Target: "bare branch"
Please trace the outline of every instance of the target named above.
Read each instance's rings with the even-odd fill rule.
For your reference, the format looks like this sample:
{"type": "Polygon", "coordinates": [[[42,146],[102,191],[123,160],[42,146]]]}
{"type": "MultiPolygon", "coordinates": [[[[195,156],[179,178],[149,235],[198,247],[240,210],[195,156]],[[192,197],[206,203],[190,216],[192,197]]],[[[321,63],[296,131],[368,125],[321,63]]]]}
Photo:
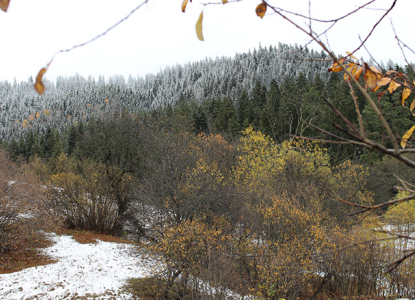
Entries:
{"type": "Polygon", "coordinates": [[[369,33],[363,41],[352,53],[353,54],[361,48],[366,42],[372,34],[376,28],[380,23],[390,12],[394,7],[397,1],[398,0],[394,0],[394,1],[391,6],[382,16],[375,25],[374,25],[369,33]]]}
{"type": "MultiPolygon", "coordinates": [[[[309,20],[318,22],[323,23],[335,23],[346,18],[373,3],[377,1],[376,0],[372,0],[363,5],[358,7],[354,10],[338,18],[329,20],[325,20],[321,19],[311,18],[311,14],[310,16],[306,16],[298,13],[286,10],[279,7],[273,7],[276,9],[281,12],[293,15],[299,17],[309,20]]],[[[268,6],[271,6],[268,4],[267,2],[268,6]]]]}
{"type": "Polygon", "coordinates": [[[351,85],[349,80],[347,80],[347,83],[350,89],[352,97],[354,101],[356,112],[359,120],[360,130],[361,133],[364,137],[365,135],[363,123],[362,116],[359,109],[357,101],[352,85],[351,85]]]}
{"type": "Polygon", "coordinates": [[[120,25],[120,24],[124,22],[149,1],[150,0],[144,0],[142,3],[135,8],[127,15],[116,23],[100,34],[91,39],[87,41],[73,46],[69,48],[60,50],[55,53],[52,58],[46,66],[46,68],[48,68],[52,62],[55,57],[60,53],[69,52],[77,48],[79,48],[87,45],[106,35],[109,32],[120,25]]]}
{"type": "Polygon", "coordinates": [[[408,64],[406,65],[410,65],[410,64],[407,59],[404,51],[401,45],[401,42],[399,38],[398,37],[393,24],[392,20],[390,20],[392,28],[393,28],[393,31],[395,35],[395,40],[396,38],[399,47],[401,51],[405,61],[408,64]]]}
{"type": "Polygon", "coordinates": [[[390,273],[395,269],[405,260],[415,255],[415,250],[414,250],[408,254],[405,255],[400,259],[396,261],[389,265],[389,269],[388,269],[387,273],[390,273]]]}
{"type": "Polygon", "coordinates": [[[415,194],[414,194],[410,196],[390,201],[379,204],[378,205],[370,206],[358,204],[347,201],[336,196],[332,193],[330,191],[326,191],[327,194],[331,197],[335,199],[340,202],[356,207],[364,208],[364,210],[359,211],[352,214],[350,215],[356,215],[362,213],[368,212],[369,211],[371,212],[377,209],[381,208],[395,204],[402,202],[408,201],[414,199],[415,199],[415,194]]]}

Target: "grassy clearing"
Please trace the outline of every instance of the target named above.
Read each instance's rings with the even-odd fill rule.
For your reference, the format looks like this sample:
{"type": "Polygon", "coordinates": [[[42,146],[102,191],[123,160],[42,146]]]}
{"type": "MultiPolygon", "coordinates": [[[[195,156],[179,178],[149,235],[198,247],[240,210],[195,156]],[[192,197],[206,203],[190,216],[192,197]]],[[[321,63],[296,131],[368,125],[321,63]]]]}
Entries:
{"type": "MultiPolygon", "coordinates": [[[[27,268],[41,266],[57,262],[41,252],[41,249],[49,247],[53,244],[47,237],[39,237],[32,245],[30,249],[14,251],[0,255],[0,274],[17,272],[27,268]]],[[[86,244],[95,243],[99,240],[107,242],[111,242],[127,244],[135,244],[134,242],[121,238],[103,234],[100,234],[88,231],[61,229],[55,230],[58,235],[71,235],[79,243],[86,244]]]]}
{"type": "Polygon", "coordinates": [[[27,268],[45,265],[56,262],[56,261],[41,253],[40,249],[48,247],[52,245],[51,241],[45,237],[40,239],[36,240],[32,248],[7,253],[0,255],[0,274],[11,273],[20,271],[27,268]]]}

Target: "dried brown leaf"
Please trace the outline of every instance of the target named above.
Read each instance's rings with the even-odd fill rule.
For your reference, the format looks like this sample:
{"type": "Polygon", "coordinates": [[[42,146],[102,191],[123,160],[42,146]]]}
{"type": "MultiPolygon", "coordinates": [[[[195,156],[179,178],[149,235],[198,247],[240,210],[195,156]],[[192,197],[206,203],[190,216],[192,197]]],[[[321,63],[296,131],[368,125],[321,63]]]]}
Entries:
{"type": "Polygon", "coordinates": [[[36,82],[34,86],[36,91],[41,95],[44,93],[45,89],[45,88],[42,82],[42,79],[47,70],[46,68],[42,68],[39,72],[36,78],[36,82]]]}
{"type": "Polygon", "coordinates": [[[10,0],[0,0],[0,9],[5,12],[7,12],[9,6],[10,0]]]}
{"type": "Polygon", "coordinates": [[[261,19],[263,18],[265,14],[267,9],[267,5],[264,3],[262,3],[257,6],[255,12],[256,10],[257,17],[258,15],[261,19]]]}
{"type": "Polygon", "coordinates": [[[182,8],[182,12],[184,13],[186,9],[186,7],[188,3],[189,0],[183,0],[181,8],[182,8]]]}
{"type": "Polygon", "coordinates": [[[368,87],[368,88],[372,90],[376,88],[377,84],[377,75],[365,62],[365,73],[363,77],[364,82],[365,82],[368,87]]]}
{"type": "Polygon", "coordinates": [[[387,92],[387,90],[385,90],[383,91],[377,95],[377,100],[380,101],[380,100],[387,92]]]}

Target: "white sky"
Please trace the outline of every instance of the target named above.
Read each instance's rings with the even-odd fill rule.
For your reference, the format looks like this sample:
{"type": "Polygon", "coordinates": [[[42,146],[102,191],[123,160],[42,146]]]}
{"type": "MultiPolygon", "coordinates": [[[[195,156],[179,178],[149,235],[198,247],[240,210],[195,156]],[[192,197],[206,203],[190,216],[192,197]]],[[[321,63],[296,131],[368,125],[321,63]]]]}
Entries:
{"type": "MultiPolygon", "coordinates": [[[[255,7],[261,0],[244,0],[240,3],[206,6],[204,10],[204,42],[198,41],[195,32],[195,24],[203,7],[200,0],[189,2],[186,13],[181,12],[181,0],[151,0],[148,4],[133,15],[125,22],[102,38],[91,44],[68,53],[62,53],[57,56],[46,74],[46,78],[53,79],[60,75],[69,76],[78,73],[85,77],[103,75],[107,77],[116,74],[121,74],[127,79],[129,74],[135,77],[157,72],[167,66],[201,60],[207,57],[230,56],[263,46],[276,45],[280,42],[289,44],[309,42],[307,36],[276,15],[268,15],[262,20],[255,15],[255,7]]],[[[51,58],[56,51],[84,42],[101,33],[121,19],[142,2],[142,0],[124,0],[120,1],[106,0],[11,0],[8,13],[0,12],[1,44],[0,80],[26,80],[30,76],[35,77],[37,73],[51,58]]],[[[369,50],[377,60],[386,62],[390,59],[404,65],[403,57],[397,45],[390,23],[392,19],[399,38],[414,50],[415,44],[413,38],[412,21],[415,4],[415,0],[399,0],[391,14],[386,17],[368,43],[369,50]]],[[[373,25],[385,11],[378,10],[365,10],[339,23],[328,34],[331,48],[337,53],[354,50],[359,43],[358,35],[365,37],[373,25]]],[[[311,13],[313,17],[324,18],[333,18],[350,11],[369,0],[312,0],[311,13]]],[[[272,0],[274,4],[299,13],[308,14],[308,0],[272,0]]],[[[393,0],[378,0],[370,7],[377,8],[389,8],[393,0]]],[[[356,56],[368,58],[366,51],[361,49],[356,56]]],[[[408,61],[415,61],[415,56],[407,50],[408,61]]],[[[310,46],[320,51],[317,45],[310,46]]],[[[304,20],[300,20],[299,24],[304,25],[304,20]]],[[[319,29],[316,23],[314,29],[319,29]]]]}

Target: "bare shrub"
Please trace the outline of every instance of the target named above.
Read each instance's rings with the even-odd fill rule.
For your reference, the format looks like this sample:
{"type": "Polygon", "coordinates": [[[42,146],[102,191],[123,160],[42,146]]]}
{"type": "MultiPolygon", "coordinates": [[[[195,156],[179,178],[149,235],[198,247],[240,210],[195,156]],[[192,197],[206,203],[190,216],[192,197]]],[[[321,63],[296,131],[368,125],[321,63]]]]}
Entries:
{"type": "Polygon", "coordinates": [[[51,176],[51,187],[48,192],[49,198],[49,204],[55,215],[63,220],[65,226],[70,229],[76,229],[91,230],[100,233],[119,233],[122,220],[126,211],[126,205],[128,198],[129,189],[132,179],[128,174],[123,174],[114,167],[108,168],[102,164],[91,161],[85,161],[69,160],[66,156],[62,154],[57,161],[56,173],[51,176]]]}
{"type": "Polygon", "coordinates": [[[45,209],[43,205],[45,197],[45,188],[41,185],[29,166],[22,162],[12,163],[4,150],[0,148],[0,267],[5,263],[5,254],[23,251],[38,246],[40,241],[44,236],[43,231],[53,229],[57,223],[51,219],[49,215],[44,213],[45,209]]]}

